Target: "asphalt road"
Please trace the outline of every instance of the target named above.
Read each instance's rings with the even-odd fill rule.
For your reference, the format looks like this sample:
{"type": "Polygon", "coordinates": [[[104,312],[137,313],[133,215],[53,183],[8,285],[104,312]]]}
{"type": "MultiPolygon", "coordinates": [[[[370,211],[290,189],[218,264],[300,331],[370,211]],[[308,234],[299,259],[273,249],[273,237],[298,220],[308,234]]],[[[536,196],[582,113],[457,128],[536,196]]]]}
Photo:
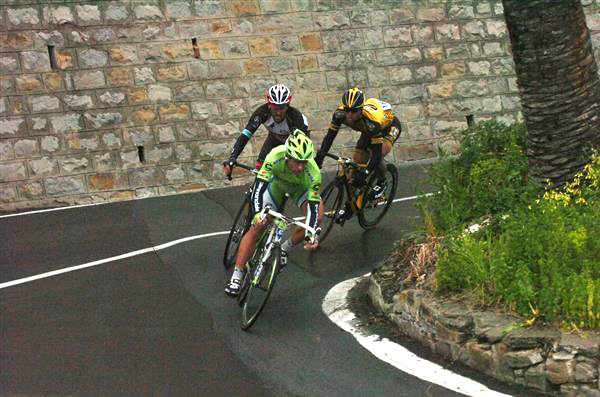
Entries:
{"type": "MultiPolygon", "coordinates": [[[[366,232],[359,228],[355,219],[332,231],[322,249],[311,255],[297,248],[291,255],[292,264],[285,269],[266,308],[249,333],[239,329],[239,306],[222,292],[227,278],[220,263],[226,235],[199,238],[167,248],[108,262],[91,267],[0,289],[0,396],[380,396],[455,396],[460,395],[406,374],[381,361],[355,342],[354,338],[333,324],[321,310],[321,301],[332,286],[346,279],[366,273],[387,257],[397,240],[415,229],[418,219],[413,200],[395,204],[378,228],[366,232]]],[[[241,187],[10,217],[0,218],[0,284],[50,271],[71,267],[189,237],[228,230],[241,201],[241,187]]],[[[397,197],[407,197],[427,190],[421,166],[400,169],[401,181],[397,197]]]]}

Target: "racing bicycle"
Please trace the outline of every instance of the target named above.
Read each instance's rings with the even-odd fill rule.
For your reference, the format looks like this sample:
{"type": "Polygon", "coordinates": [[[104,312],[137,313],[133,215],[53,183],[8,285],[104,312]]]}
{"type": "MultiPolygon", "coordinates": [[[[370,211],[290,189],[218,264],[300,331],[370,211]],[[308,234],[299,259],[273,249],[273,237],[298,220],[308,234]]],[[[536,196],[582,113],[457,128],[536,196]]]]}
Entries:
{"type": "Polygon", "coordinates": [[[326,156],[336,160],[338,164],[338,170],[335,179],[327,185],[321,194],[324,207],[324,218],[321,226],[322,232],[318,242],[322,243],[330,232],[335,223],[343,225],[350,215],[345,212],[348,210],[352,211],[352,215],[356,215],[360,226],[364,229],[370,229],[376,226],[387,212],[393,201],[396,192],[398,181],[398,170],[393,164],[387,163],[385,169],[385,178],[378,178],[376,171],[368,177],[365,185],[358,189],[353,186],[350,175],[352,170],[364,169],[365,165],[360,165],[347,158],[327,153],[326,156]],[[346,201],[350,205],[342,209],[346,201]],[[346,191],[346,199],[343,195],[346,191]]]}
{"type": "Polygon", "coordinates": [[[242,307],[241,328],[246,331],[253,325],[264,308],[273,289],[281,267],[281,246],[285,230],[291,226],[296,225],[310,232],[313,237],[312,243],[317,237],[321,229],[314,229],[305,223],[296,220],[271,209],[269,205],[265,207],[259,214],[259,219],[263,219],[267,216],[274,218],[257,243],[253,254],[247,265],[246,271],[238,298],[238,302],[242,307]]]}
{"type": "MultiPolygon", "coordinates": [[[[227,271],[233,267],[241,239],[243,235],[249,227],[252,220],[252,211],[250,199],[252,189],[250,185],[244,194],[244,200],[237,213],[229,233],[225,247],[223,258],[223,265],[227,271]]],[[[256,175],[258,172],[255,168],[236,162],[233,165],[247,170],[256,175]]],[[[231,180],[231,174],[227,177],[231,180]]]]}

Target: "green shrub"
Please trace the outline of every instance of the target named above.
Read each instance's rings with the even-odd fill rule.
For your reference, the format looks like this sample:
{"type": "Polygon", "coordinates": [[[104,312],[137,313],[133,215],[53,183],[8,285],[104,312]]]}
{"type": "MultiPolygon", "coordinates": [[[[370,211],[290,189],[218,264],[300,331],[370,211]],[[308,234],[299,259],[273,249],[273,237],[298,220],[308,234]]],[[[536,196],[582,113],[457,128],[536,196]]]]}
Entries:
{"type": "Polygon", "coordinates": [[[439,162],[431,166],[429,173],[433,186],[438,190],[438,194],[421,199],[418,204],[424,216],[431,219],[440,234],[444,234],[470,221],[504,212],[517,205],[522,205],[524,201],[533,196],[539,187],[528,181],[528,162],[525,153],[525,130],[522,124],[509,126],[495,122],[484,122],[456,134],[455,138],[460,144],[459,156],[453,157],[442,151],[439,162]]]}
{"type": "Polygon", "coordinates": [[[600,217],[597,183],[600,169],[600,159],[597,159],[561,191],[549,191],[541,198],[510,209],[506,218],[497,224],[497,229],[488,228],[474,234],[461,232],[448,237],[440,253],[436,268],[436,282],[438,293],[474,292],[480,304],[488,305],[503,303],[522,315],[540,317],[549,321],[561,321],[568,325],[581,328],[600,328],[600,230],[597,226],[597,221],[600,217]]]}

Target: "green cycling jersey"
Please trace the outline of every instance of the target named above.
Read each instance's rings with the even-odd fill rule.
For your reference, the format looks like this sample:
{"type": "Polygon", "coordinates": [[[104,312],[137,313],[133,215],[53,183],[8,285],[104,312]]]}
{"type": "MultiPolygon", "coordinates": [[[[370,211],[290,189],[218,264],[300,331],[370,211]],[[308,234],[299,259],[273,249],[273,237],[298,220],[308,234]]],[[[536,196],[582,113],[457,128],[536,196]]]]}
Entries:
{"type": "Polygon", "coordinates": [[[257,179],[269,182],[269,190],[274,199],[281,203],[286,192],[295,198],[307,191],[307,200],[313,202],[320,202],[321,175],[320,170],[313,158],[309,159],[303,172],[295,175],[288,167],[286,161],[286,150],[285,146],[280,146],[273,149],[267,156],[258,174],[257,179]]]}

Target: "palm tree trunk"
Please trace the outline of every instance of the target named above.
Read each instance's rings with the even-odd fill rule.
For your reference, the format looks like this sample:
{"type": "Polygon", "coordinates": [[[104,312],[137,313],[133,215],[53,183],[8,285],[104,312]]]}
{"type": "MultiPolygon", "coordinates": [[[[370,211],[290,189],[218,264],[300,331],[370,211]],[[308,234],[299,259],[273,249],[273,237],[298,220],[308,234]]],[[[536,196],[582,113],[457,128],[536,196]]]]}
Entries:
{"type": "Polygon", "coordinates": [[[559,186],[571,179],[589,159],[588,148],[600,146],[600,84],[589,32],[580,0],[502,0],[514,58],[523,113],[528,133],[528,155],[533,177],[550,180],[554,186],[559,186]]]}

